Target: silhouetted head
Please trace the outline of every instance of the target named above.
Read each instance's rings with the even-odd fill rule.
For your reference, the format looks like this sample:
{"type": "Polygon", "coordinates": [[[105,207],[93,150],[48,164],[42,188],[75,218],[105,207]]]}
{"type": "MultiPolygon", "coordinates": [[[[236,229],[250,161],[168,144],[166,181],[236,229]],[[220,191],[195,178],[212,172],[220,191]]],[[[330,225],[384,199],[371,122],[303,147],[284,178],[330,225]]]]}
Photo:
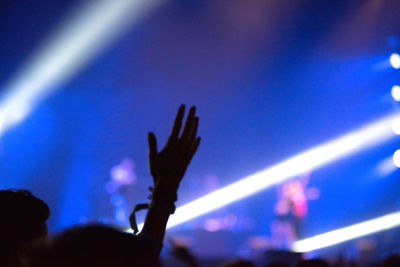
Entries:
{"type": "Polygon", "coordinates": [[[223,264],[222,267],[255,267],[254,263],[253,263],[250,261],[245,259],[241,259],[237,258],[239,259],[233,259],[223,264]]]}
{"type": "Polygon", "coordinates": [[[400,256],[396,254],[392,254],[385,259],[382,264],[382,267],[400,267],[400,256]]]}
{"type": "Polygon", "coordinates": [[[34,263],[33,266],[71,267],[95,266],[100,267],[113,266],[117,267],[148,266],[157,266],[157,258],[150,243],[140,237],[125,233],[111,227],[103,225],[89,225],[70,228],[66,230],[51,241],[49,247],[36,251],[31,259],[34,263]]]}
{"type": "Polygon", "coordinates": [[[32,195],[29,191],[23,190],[0,190],[0,244],[0,259],[2,262],[17,257],[23,249],[33,241],[47,236],[47,230],[46,221],[50,214],[49,209],[46,203],[32,195]]]}

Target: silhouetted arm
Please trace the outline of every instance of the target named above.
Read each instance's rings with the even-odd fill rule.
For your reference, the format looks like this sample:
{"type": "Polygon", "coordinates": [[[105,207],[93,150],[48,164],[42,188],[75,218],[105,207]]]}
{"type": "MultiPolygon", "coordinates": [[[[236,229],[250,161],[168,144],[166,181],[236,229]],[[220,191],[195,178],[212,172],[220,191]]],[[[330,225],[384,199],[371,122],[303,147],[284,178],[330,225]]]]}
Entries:
{"type": "Polygon", "coordinates": [[[153,178],[154,186],[152,189],[152,195],[149,209],[140,235],[150,238],[159,244],[161,250],[163,240],[166,226],[169,216],[174,212],[175,208],[174,202],[177,200],[177,191],[180,183],[190,162],[198,147],[201,139],[197,135],[197,131],[199,119],[195,114],[195,107],[191,107],[183,129],[182,128],[182,123],[186,106],[181,105],[176,116],[174,124],[170,135],[164,148],[159,153],[157,150],[157,143],[155,135],[151,132],[148,134],[149,154],[149,162],[150,172],[153,178]]]}

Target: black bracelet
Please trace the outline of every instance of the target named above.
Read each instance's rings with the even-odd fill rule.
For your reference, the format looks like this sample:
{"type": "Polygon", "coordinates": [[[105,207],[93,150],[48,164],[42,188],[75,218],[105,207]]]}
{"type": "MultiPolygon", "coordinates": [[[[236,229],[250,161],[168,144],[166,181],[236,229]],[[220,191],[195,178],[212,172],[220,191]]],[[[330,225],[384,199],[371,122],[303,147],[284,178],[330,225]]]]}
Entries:
{"type": "Polygon", "coordinates": [[[169,213],[167,214],[172,214],[175,212],[176,208],[174,202],[155,201],[153,200],[149,203],[143,203],[135,205],[135,206],[129,218],[130,225],[132,230],[135,235],[138,233],[138,228],[136,218],[136,212],[144,209],[148,209],[152,208],[161,210],[166,211],[169,213]]]}
{"type": "Polygon", "coordinates": [[[172,202],[167,202],[161,201],[163,202],[157,201],[151,201],[149,204],[148,209],[152,208],[161,210],[166,211],[170,214],[174,214],[176,207],[174,203],[172,202]]]}

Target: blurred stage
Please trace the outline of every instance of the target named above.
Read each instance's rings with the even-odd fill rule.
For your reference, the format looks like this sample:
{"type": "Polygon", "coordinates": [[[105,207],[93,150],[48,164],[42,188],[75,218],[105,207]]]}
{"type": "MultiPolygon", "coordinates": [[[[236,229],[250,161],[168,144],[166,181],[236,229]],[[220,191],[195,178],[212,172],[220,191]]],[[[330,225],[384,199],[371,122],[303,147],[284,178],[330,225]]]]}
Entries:
{"type": "MultiPolygon", "coordinates": [[[[229,1],[151,1],[155,5],[123,13],[127,20],[97,31],[108,37],[85,43],[85,50],[70,58],[75,48],[63,49],[64,42],[36,65],[32,63],[39,52],[45,53],[48,42],[62,35],[61,28],[79,12],[84,1],[6,1],[1,3],[0,15],[2,19],[0,51],[1,62],[0,77],[3,106],[13,91],[24,87],[10,87],[18,82],[30,65],[43,68],[46,72],[29,76],[32,81],[40,81],[31,93],[23,96],[27,99],[43,89],[50,89],[37,96],[28,111],[19,109],[19,101],[11,112],[0,107],[0,188],[22,188],[30,190],[48,203],[52,212],[49,224],[50,232],[57,232],[68,226],[89,222],[101,222],[128,226],[127,216],[134,204],[146,201],[152,179],[148,173],[146,132],[154,131],[163,143],[168,134],[171,121],[179,104],[196,105],[200,118],[199,132],[202,143],[180,187],[178,206],[189,202],[309,149],[384,117],[399,111],[399,105],[391,94],[392,86],[400,84],[400,72],[389,59],[395,53],[400,53],[400,29],[398,22],[400,2],[375,0],[331,1],[306,0],[292,1],[229,1]],[[68,73],[58,74],[57,63],[45,64],[58,56],[69,69],[68,73]],[[21,113],[24,118],[7,128],[7,117],[21,113]]],[[[303,239],[400,210],[399,172],[392,160],[393,153],[400,148],[400,137],[395,137],[321,167],[309,170],[306,187],[314,196],[307,199],[307,211],[302,220],[297,239],[303,239]]],[[[167,235],[187,242],[194,252],[206,258],[215,258],[236,255],[250,256],[261,255],[271,248],[271,224],[277,217],[275,207],[280,197],[281,185],[276,185],[170,229],[167,235]]],[[[349,258],[362,256],[365,250],[379,258],[391,251],[399,252],[398,228],[394,228],[327,248],[314,251],[310,255],[344,255],[349,258]]],[[[85,40],[90,31],[82,35],[70,33],[71,40],[85,40]]],[[[108,1],[93,1],[94,6],[108,1]]]]}

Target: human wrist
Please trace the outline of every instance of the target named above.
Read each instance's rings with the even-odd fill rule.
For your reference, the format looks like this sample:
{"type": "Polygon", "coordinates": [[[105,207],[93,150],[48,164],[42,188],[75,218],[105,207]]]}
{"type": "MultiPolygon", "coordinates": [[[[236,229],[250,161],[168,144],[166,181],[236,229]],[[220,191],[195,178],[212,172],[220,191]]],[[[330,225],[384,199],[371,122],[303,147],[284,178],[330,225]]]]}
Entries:
{"type": "Polygon", "coordinates": [[[159,184],[157,184],[154,188],[152,192],[152,195],[151,200],[153,201],[169,203],[174,203],[176,200],[177,202],[177,193],[175,189],[165,186],[163,186],[159,184]]]}
{"type": "Polygon", "coordinates": [[[168,202],[156,200],[152,200],[149,204],[149,210],[156,210],[160,212],[164,212],[168,214],[173,214],[175,211],[176,207],[174,203],[175,202],[168,202]]]}

